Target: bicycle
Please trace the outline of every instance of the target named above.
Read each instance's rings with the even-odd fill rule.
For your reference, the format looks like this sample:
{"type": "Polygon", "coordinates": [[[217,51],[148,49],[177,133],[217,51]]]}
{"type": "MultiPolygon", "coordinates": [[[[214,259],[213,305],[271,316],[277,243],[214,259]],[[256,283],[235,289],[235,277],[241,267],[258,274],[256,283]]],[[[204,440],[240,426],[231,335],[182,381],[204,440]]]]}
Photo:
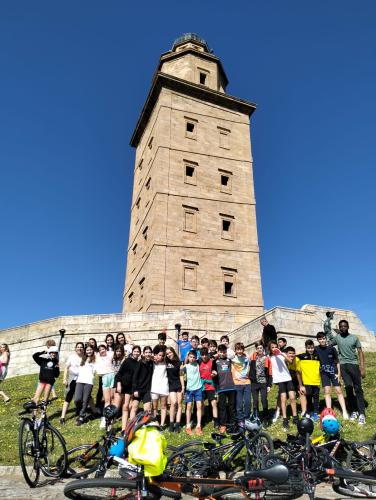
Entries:
{"type": "Polygon", "coordinates": [[[261,468],[264,456],[273,453],[273,442],[271,437],[266,433],[252,427],[253,430],[240,427],[238,432],[230,435],[232,441],[228,443],[222,443],[226,436],[216,433],[211,433],[214,443],[194,441],[190,443],[186,443],[179,448],[173,448],[173,452],[168,459],[166,470],[172,474],[176,474],[180,476],[188,475],[201,476],[218,476],[220,471],[228,472],[232,471],[234,461],[245,447],[246,452],[245,461],[245,471],[261,468]]]}
{"type": "Polygon", "coordinates": [[[37,405],[33,402],[28,402],[23,405],[24,409],[18,414],[23,416],[19,428],[18,442],[20,463],[24,478],[27,484],[32,488],[36,487],[38,483],[40,475],[40,471],[47,477],[56,478],[61,477],[65,472],[67,461],[67,452],[64,438],[58,430],[50,424],[47,414],[46,407],[58,398],[54,398],[47,401],[43,401],[37,405]],[[40,417],[37,417],[37,410],[41,410],[40,417]],[[32,414],[31,418],[22,415],[32,414]]]}
{"type": "Polygon", "coordinates": [[[214,499],[233,494],[240,494],[247,498],[268,498],[265,494],[275,485],[282,484],[288,479],[289,473],[288,468],[280,463],[270,468],[251,471],[234,479],[198,478],[178,477],[167,474],[153,478],[147,478],[141,467],[135,478],[131,480],[111,478],[91,479],[74,481],[65,486],[64,491],[65,496],[74,500],[98,500],[103,498],[120,499],[158,499],[165,495],[170,498],[181,499],[183,494],[199,498],[209,498],[214,499]]]}

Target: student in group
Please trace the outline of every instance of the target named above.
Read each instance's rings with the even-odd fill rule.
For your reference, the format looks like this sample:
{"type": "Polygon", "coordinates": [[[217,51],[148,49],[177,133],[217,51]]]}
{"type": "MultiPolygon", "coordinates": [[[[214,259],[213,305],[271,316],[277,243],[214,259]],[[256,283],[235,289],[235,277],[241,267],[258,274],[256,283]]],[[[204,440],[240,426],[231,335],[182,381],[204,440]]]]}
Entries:
{"type": "Polygon", "coordinates": [[[181,363],[184,363],[187,355],[188,353],[191,349],[192,348],[191,343],[189,340],[189,335],[187,331],[183,331],[181,334],[182,338],[178,340],[177,344],[178,344],[179,355],[181,363]]]}
{"type": "Polygon", "coordinates": [[[262,418],[267,424],[268,414],[268,399],[267,395],[270,390],[272,383],[272,367],[270,357],[265,354],[265,350],[262,342],[258,341],[255,346],[256,350],[250,357],[250,376],[252,397],[253,409],[253,417],[259,417],[259,399],[261,396],[261,402],[263,410],[262,418]]]}
{"type": "Polygon", "coordinates": [[[299,394],[299,385],[300,385],[298,377],[298,360],[296,357],[296,349],[292,346],[286,346],[283,353],[285,356],[286,363],[290,373],[297,397],[299,394]]]}
{"type": "MultiPolygon", "coordinates": [[[[107,351],[107,346],[104,344],[100,344],[98,347],[98,353],[96,353],[96,367],[95,367],[97,375],[99,376],[102,382],[102,387],[104,403],[104,408],[111,404],[111,393],[114,382],[114,372],[112,363],[114,351],[107,351]]],[[[100,424],[100,428],[105,428],[106,424],[104,416],[102,416],[100,424]]]]}
{"type": "Polygon", "coordinates": [[[134,374],[133,393],[133,398],[131,412],[133,417],[136,415],[140,403],[143,403],[143,407],[144,411],[152,411],[151,392],[151,387],[153,371],[153,353],[150,346],[145,346],[143,350],[143,354],[138,364],[134,374]]]}
{"type": "Polygon", "coordinates": [[[184,381],[180,371],[181,362],[175,350],[171,347],[166,347],[166,363],[169,392],[170,409],[169,432],[180,432],[180,426],[182,411],[182,402],[184,381]]]}
{"type": "Polygon", "coordinates": [[[229,347],[229,337],[226,335],[222,335],[220,339],[220,344],[225,345],[227,350],[227,358],[231,360],[235,355],[235,354],[234,350],[229,347]]]}
{"type": "Polygon", "coordinates": [[[126,339],[124,333],[120,332],[116,335],[115,343],[116,345],[121,344],[121,345],[125,346],[126,342],[126,339]]]}
{"type": "Polygon", "coordinates": [[[283,418],[283,427],[286,432],[289,428],[289,419],[287,416],[287,395],[289,397],[293,418],[293,423],[297,424],[298,420],[297,413],[296,396],[291,376],[286,363],[285,357],[278,348],[276,341],[270,341],[268,345],[268,352],[270,352],[270,358],[272,366],[272,376],[274,384],[278,385],[278,392],[280,397],[281,411],[283,418]]]}
{"type": "Polygon", "coordinates": [[[120,367],[125,359],[125,355],[124,346],[120,344],[114,346],[113,356],[112,360],[113,378],[113,383],[111,389],[111,404],[114,404],[116,388],[116,383],[115,379],[117,374],[119,371],[120,367]]]}
{"type": "Polygon", "coordinates": [[[167,414],[167,400],[169,393],[169,388],[167,372],[167,366],[165,357],[166,350],[166,346],[161,344],[154,347],[153,351],[154,363],[151,387],[151,394],[154,416],[157,416],[158,412],[158,402],[160,402],[160,424],[162,428],[165,426],[167,414]]]}
{"type": "Polygon", "coordinates": [[[55,346],[50,346],[47,350],[33,354],[34,361],[40,366],[39,377],[39,382],[35,393],[32,399],[37,404],[43,392],[43,398],[46,402],[50,396],[51,389],[54,385],[56,380],[60,374],[58,356],[58,348],[55,346]]]}
{"type": "Polygon", "coordinates": [[[245,355],[245,348],[243,343],[239,342],[235,344],[235,355],[231,361],[231,370],[236,393],[236,417],[238,422],[241,422],[250,417],[251,405],[251,384],[249,376],[250,365],[250,361],[247,355],[245,355]]]}
{"type": "Polygon", "coordinates": [[[76,425],[80,426],[85,422],[87,406],[88,407],[94,381],[95,365],[95,352],[91,344],[87,344],[79,368],[74,395],[74,399],[77,416],[78,414],[76,425]]]}
{"type": "MultiPolygon", "coordinates": [[[[10,352],[8,344],[4,343],[3,342],[0,346],[0,383],[2,383],[5,379],[7,375],[9,363],[10,363],[10,352]]],[[[10,401],[10,397],[3,391],[0,391],[0,394],[3,399],[6,404],[10,401]]]]}
{"type": "Polygon", "coordinates": [[[199,337],[197,335],[193,335],[191,338],[190,343],[191,341],[191,351],[193,351],[196,353],[197,361],[199,361],[200,357],[199,341],[199,337]]]}
{"type": "Polygon", "coordinates": [[[134,389],[134,382],[137,371],[140,355],[141,357],[141,350],[139,346],[134,346],[132,350],[132,355],[124,359],[115,378],[116,387],[115,404],[119,409],[122,402],[122,429],[124,432],[129,418],[130,406],[134,389]]]}
{"type": "Polygon", "coordinates": [[[285,350],[287,346],[287,342],[286,338],[282,337],[279,337],[277,341],[278,347],[279,349],[282,353],[286,351],[285,350]]]}
{"type": "Polygon", "coordinates": [[[331,408],[332,404],[331,393],[332,386],[334,387],[338,401],[341,407],[343,419],[348,421],[349,417],[346,407],[344,396],[340,385],[339,378],[340,366],[337,351],[334,346],[328,345],[325,333],[323,332],[318,332],[316,336],[319,345],[315,349],[320,361],[320,370],[321,384],[324,389],[326,407],[331,408]]]}
{"type": "Polygon", "coordinates": [[[70,354],[66,361],[64,371],[63,380],[63,384],[65,387],[65,398],[60,419],[60,424],[64,425],[67,411],[75,393],[76,384],[79,372],[79,368],[84,355],[84,346],[83,342],[77,342],[75,346],[75,353],[70,354]]]}
{"type": "Polygon", "coordinates": [[[105,342],[107,350],[109,351],[113,351],[115,346],[115,342],[114,337],[112,334],[108,333],[105,338],[105,342]]]}
{"type": "Polygon", "coordinates": [[[217,387],[220,433],[224,434],[229,427],[234,429],[235,423],[235,410],[236,394],[231,369],[231,361],[227,356],[227,348],[225,344],[220,344],[218,347],[218,359],[213,361],[213,370],[212,375],[215,379],[217,387]]]}
{"type": "MultiPolygon", "coordinates": [[[[190,435],[192,434],[192,421],[191,423],[192,408],[194,401],[196,404],[196,409],[197,423],[195,431],[196,435],[202,435],[201,420],[202,422],[202,402],[203,398],[202,391],[202,385],[196,349],[192,350],[188,353],[185,365],[181,366],[181,372],[186,374],[186,389],[185,393],[186,411],[186,433],[190,435]]],[[[197,342],[198,344],[198,337],[197,342]]]]}
{"type": "MultiPolygon", "coordinates": [[[[219,427],[218,415],[217,396],[213,380],[212,371],[213,373],[213,360],[209,356],[209,352],[207,348],[203,347],[201,350],[201,358],[199,362],[199,368],[200,374],[203,390],[203,401],[208,400],[208,403],[211,408],[213,417],[214,427],[219,427]]],[[[205,412],[205,405],[203,405],[203,409],[205,412]]]]}
{"type": "Polygon", "coordinates": [[[93,349],[95,353],[98,352],[97,342],[95,338],[89,338],[88,343],[87,341],[87,345],[90,345],[93,349]]]}
{"type": "Polygon", "coordinates": [[[218,345],[216,341],[214,340],[210,340],[209,343],[209,357],[212,359],[216,359],[218,358],[218,354],[217,349],[218,345]]]}
{"type": "Polygon", "coordinates": [[[167,335],[165,331],[163,331],[158,334],[158,345],[161,349],[162,347],[165,353],[166,350],[166,345],[167,335]]]}
{"type": "Polygon", "coordinates": [[[362,385],[362,378],[365,378],[365,359],[363,350],[359,338],[349,332],[349,324],[347,320],[341,320],[339,323],[339,333],[335,337],[331,331],[327,336],[329,344],[338,346],[340,367],[340,371],[345,387],[347,398],[347,402],[348,408],[351,413],[350,420],[358,420],[358,425],[364,425],[366,421],[365,416],[365,403],[362,385]]]}
{"type": "Polygon", "coordinates": [[[205,337],[200,340],[200,349],[204,348],[208,348],[209,344],[209,339],[205,337]]]}
{"type": "Polygon", "coordinates": [[[308,339],[305,343],[306,352],[297,355],[298,365],[298,371],[297,375],[301,374],[301,378],[299,390],[302,412],[302,417],[307,416],[307,412],[311,413],[311,418],[314,422],[319,420],[319,398],[321,381],[320,378],[320,362],[312,340],[308,339]]]}

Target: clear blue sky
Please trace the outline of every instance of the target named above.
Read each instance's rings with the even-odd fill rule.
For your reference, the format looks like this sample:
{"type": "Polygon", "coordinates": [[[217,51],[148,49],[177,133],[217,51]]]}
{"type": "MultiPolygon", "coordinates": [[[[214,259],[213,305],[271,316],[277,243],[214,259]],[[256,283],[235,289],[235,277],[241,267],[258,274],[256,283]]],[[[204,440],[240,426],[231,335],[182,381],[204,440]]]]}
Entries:
{"type": "Polygon", "coordinates": [[[228,93],[258,103],[252,126],[255,181],[264,299],[267,308],[277,305],[296,307],[310,303],[355,310],[368,327],[376,330],[375,252],[376,242],[376,152],[375,129],[376,105],[376,2],[337,0],[312,2],[271,0],[226,2],[202,1],[179,2],[75,1],[0,1],[0,198],[1,202],[0,287],[0,328],[63,315],[120,312],[126,261],[134,152],[128,143],[148,91],[160,54],[170,49],[174,39],[187,31],[197,32],[222,60],[230,82],[228,93]]]}

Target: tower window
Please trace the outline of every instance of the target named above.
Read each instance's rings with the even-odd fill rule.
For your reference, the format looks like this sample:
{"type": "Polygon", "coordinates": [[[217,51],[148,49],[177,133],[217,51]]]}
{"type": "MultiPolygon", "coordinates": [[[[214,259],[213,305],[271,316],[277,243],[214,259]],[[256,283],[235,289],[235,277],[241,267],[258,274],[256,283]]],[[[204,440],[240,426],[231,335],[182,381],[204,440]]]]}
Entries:
{"type": "Polygon", "coordinates": [[[134,292],[131,292],[128,296],[129,303],[132,303],[133,301],[134,296],[134,292]]]}
{"type": "Polygon", "coordinates": [[[132,248],[133,254],[136,255],[137,250],[137,246],[138,246],[136,242],[132,248]]]}
{"type": "Polygon", "coordinates": [[[236,269],[226,268],[222,267],[223,279],[223,294],[226,296],[232,297],[236,297],[236,279],[237,271],[236,269]]]}
{"type": "Polygon", "coordinates": [[[151,181],[151,177],[149,177],[145,185],[146,189],[149,190],[150,188],[151,181]]]}
{"type": "Polygon", "coordinates": [[[183,229],[183,230],[188,232],[195,233],[197,232],[197,216],[198,210],[196,207],[192,207],[186,206],[183,205],[184,216],[183,229]]]}
{"type": "Polygon", "coordinates": [[[184,163],[184,182],[188,184],[196,185],[197,183],[197,168],[198,164],[196,163],[190,162],[188,163],[184,163]]]}
{"type": "Polygon", "coordinates": [[[138,210],[140,207],[141,198],[139,196],[136,202],[136,206],[138,210]]]}
{"type": "Polygon", "coordinates": [[[182,288],[185,290],[197,291],[197,270],[198,262],[190,261],[186,260],[182,260],[183,267],[183,271],[182,288]]]}
{"type": "Polygon", "coordinates": [[[142,230],[143,237],[146,241],[147,240],[148,234],[148,227],[147,225],[143,231],[142,230]]]}
{"type": "Polygon", "coordinates": [[[200,82],[200,84],[205,85],[207,77],[206,73],[200,72],[199,78],[200,82]]]}
{"type": "Polygon", "coordinates": [[[221,231],[221,236],[223,239],[227,239],[232,240],[234,237],[234,217],[230,215],[220,214],[221,218],[222,218],[221,222],[222,226],[221,231]]]}
{"type": "Polygon", "coordinates": [[[222,148],[226,149],[230,149],[229,143],[230,131],[230,130],[219,127],[218,126],[219,138],[219,146],[222,148]]]}
{"type": "Polygon", "coordinates": [[[144,288],[145,278],[144,276],[139,282],[140,289],[143,289],[144,288]]]}
{"type": "Polygon", "coordinates": [[[192,139],[196,139],[197,135],[197,120],[186,117],[185,118],[185,136],[188,138],[192,139]]]}
{"type": "Polygon", "coordinates": [[[153,143],[153,137],[151,137],[148,143],[149,150],[150,149],[152,149],[153,143]]]}
{"type": "Polygon", "coordinates": [[[220,191],[226,193],[231,194],[232,190],[232,172],[224,170],[219,169],[220,183],[220,191]]]}

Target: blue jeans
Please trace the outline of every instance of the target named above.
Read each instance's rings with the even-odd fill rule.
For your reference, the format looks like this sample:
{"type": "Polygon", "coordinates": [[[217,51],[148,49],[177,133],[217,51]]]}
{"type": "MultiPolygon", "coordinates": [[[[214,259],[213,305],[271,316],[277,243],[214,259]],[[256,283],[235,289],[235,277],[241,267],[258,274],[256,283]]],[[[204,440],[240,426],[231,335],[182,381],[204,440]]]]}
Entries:
{"type": "Polygon", "coordinates": [[[236,416],[238,421],[246,419],[250,417],[251,403],[251,384],[245,384],[243,385],[235,385],[236,393],[236,416]]]}

